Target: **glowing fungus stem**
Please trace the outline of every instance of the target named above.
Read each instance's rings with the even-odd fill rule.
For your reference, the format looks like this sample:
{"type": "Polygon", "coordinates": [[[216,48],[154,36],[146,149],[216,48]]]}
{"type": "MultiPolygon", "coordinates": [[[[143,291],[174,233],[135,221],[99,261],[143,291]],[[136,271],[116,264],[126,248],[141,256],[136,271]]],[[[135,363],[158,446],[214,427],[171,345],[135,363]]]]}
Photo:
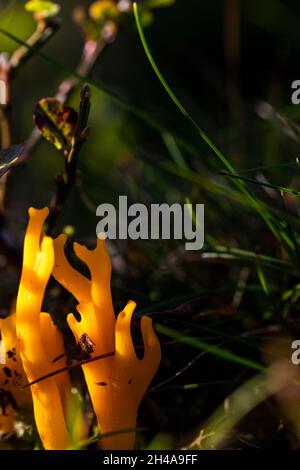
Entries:
{"type": "Polygon", "coordinates": [[[148,318],[143,318],[141,324],[142,333],[144,344],[144,356],[142,360],[137,358],[134,348],[131,335],[131,321],[135,306],[134,302],[130,300],[116,320],[112,304],[110,283],[111,271],[111,263],[104,239],[99,239],[95,250],[90,250],[76,243],[74,247],[76,255],[88,266],[91,276],[91,280],[87,279],[72,268],[65,257],[64,251],[65,237],[62,236],[55,240],[55,267],[53,271],[54,277],[67,289],[72,293],[79,303],[77,309],[81,316],[81,321],[77,321],[73,314],[68,315],[68,323],[77,341],[84,335],[88,335],[95,345],[93,355],[102,354],[115,350],[115,355],[96,362],[89,363],[83,366],[83,370],[101,434],[116,433],[101,440],[102,449],[133,449],[135,444],[135,432],[118,433],[126,429],[132,429],[136,428],[137,411],[141,400],[160,363],[161,354],[159,342],[152,327],[152,320],[148,318]]]}
{"type": "MultiPolygon", "coordinates": [[[[63,351],[63,343],[49,315],[44,313],[41,316],[41,308],[45,290],[53,268],[54,260],[53,239],[46,237],[41,240],[43,223],[48,213],[47,209],[40,210],[30,209],[30,218],[24,244],[23,268],[17,301],[17,334],[19,342],[20,354],[25,372],[29,382],[33,381],[51,370],[52,366],[49,356],[56,349],[55,353],[63,351]],[[60,344],[58,348],[56,339],[60,344]]],[[[63,405],[65,400],[64,377],[48,379],[31,387],[36,425],[45,449],[66,449],[70,443],[70,438],[66,426],[63,405]]]]}

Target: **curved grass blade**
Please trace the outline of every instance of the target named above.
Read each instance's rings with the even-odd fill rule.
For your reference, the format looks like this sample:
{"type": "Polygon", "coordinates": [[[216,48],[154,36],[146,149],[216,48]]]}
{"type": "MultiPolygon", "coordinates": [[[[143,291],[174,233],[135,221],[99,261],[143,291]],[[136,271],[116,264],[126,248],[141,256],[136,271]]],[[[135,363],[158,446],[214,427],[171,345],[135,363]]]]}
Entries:
{"type": "Polygon", "coordinates": [[[211,248],[204,249],[203,258],[207,258],[212,257],[209,255],[220,255],[220,257],[232,259],[242,260],[246,262],[251,262],[256,263],[259,258],[260,263],[266,266],[283,270],[283,271],[291,273],[295,266],[287,261],[283,260],[267,255],[237,248],[222,246],[218,245],[211,248]]]}
{"type": "Polygon", "coordinates": [[[275,169],[288,168],[292,168],[298,166],[298,163],[296,162],[289,162],[287,163],[281,163],[269,165],[259,166],[250,168],[240,169],[238,170],[238,174],[240,175],[242,174],[256,172],[261,171],[265,171],[275,169]]]}
{"type": "Polygon", "coordinates": [[[269,183],[246,177],[238,175],[234,175],[223,172],[221,174],[225,176],[230,177],[236,178],[247,182],[253,184],[277,190],[277,191],[285,193],[292,194],[299,197],[300,196],[300,192],[296,190],[286,187],[269,183]]]}
{"type": "Polygon", "coordinates": [[[198,338],[188,336],[181,333],[177,331],[164,326],[160,324],[156,324],[156,330],[160,333],[173,339],[177,341],[197,348],[198,349],[204,350],[224,360],[236,363],[244,366],[251,369],[261,372],[265,372],[266,368],[262,365],[257,362],[250,359],[245,358],[232,352],[228,350],[205,342],[198,338]]]}
{"type": "Polygon", "coordinates": [[[147,428],[143,427],[137,427],[135,428],[121,429],[117,431],[112,431],[112,432],[100,434],[101,433],[95,433],[94,435],[87,439],[76,443],[69,447],[67,450],[79,450],[84,448],[88,446],[89,445],[96,443],[102,438],[104,438],[122,434],[131,433],[133,432],[136,433],[142,432],[147,430],[147,428]]]}
{"type": "Polygon", "coordinates": [[[223,403],[218,407],[204,424],[204,428],[209,437],[205,442],[205,449],[220,449],[233,430],[241,420],[260,404],[266,400],[272,393],[267,385],[265,374],[258,374],[253,377],[244,383],[228,396],[226,399],[230,406],[231,412],[226,412],[223,403]]]}

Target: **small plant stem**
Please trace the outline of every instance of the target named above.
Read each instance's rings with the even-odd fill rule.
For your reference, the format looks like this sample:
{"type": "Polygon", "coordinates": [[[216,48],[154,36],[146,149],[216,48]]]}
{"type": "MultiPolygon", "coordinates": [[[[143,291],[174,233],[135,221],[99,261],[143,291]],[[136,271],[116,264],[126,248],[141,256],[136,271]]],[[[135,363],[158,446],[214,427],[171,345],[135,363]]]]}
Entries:
{"type": "Polygon", "coordinates": [[[4,94],[5,98],[5,103],[0,106],[0,115],[1,137],[1,148],[4,149],[8,148],[11,144],[11,131],[10,108],[11,101],[10,98],[10,62],[8,58],[5,54],[0,54],[0,79],[4,84],[5,90],[4,94]]]}
{"type": "MultiPolygon", "coordinates": [[[[5,103],[0,106],[0,121],[1,143],[1,148],[4,150],[10,147],[11,143],[11,111],[10,76],[10,72],[11,68],[9,59],[3,54],[0,58],[0,78],[3,82],[5,87],[5,103]]],[[[0,213],[3,213],[4,209],[5,187],[6,189],[7,173],[0,178],[0,213]]]]}
{"type": "Polygon", "coordinates": [[[1,147],[2,149],[6,149],[10,146],[11,142],[11,128],[9,116],[7,111],[5,108],[1,108],[0,111],[0,116],[1,136],[1,147]]]}
{"type": "MultiPolygon", "coordinates": [[[[35,31],[29,38],[26,42],[27,45],[36,48],[40,48],[44,46],[53,36],[59,29],[61,25],[61,20],[56,18],[48,21],[41,20],[37,22],[37,26],[35,31]]],[[[11,56],[10,60],[9,60],[11,72],[11,77],[12,79],[15,73],[27,60],[31,58],[32,54],[32,49],[24,46],[20,46],[11,56]]]]}
{"type": "MultiPolygon", "coordinates": [[[[81,58],[78,66],[76,71],[80,76],[88,77],[93,69],[97,60],[105,48],[107,44],[102,38],[98,41],[92,40],[88,40],[85,42],[81,58]]],[[[75,88],[80,82],[80,80],[74,76],[70,76],[60,84],[57,90],[56,94],[56,98],[63,103],[67,101],[70,95],[75,88]]]]}
{"type": "Polygon", "coordinates": [[[80,108],[77,126],[75,132],[70,148],[65,151],[65,169],[64,173],[56,177],[56,191],[50,203],[50,213],[48,219],[48,234],[52,234],[57,220],[61,214],[62,210],[71,190],[75,185],[77,174],[77,162],[82,147],[88,135],[88,130],[87,126],[90,109],[90,89],[88,85],[85,85],[81,91],[81,95],[80,108]]]}
{"type": "MultiPolygon", "coordinates": [[[[22,46],[12,53],[11,57],[7,57],[3,54],[0,58],[0,78],[4,83],[6,88],[5,92],[6,102],[0,109],[0,124],[1,146],[2,149],[10,148],[12,141],[11,105],[12,107],[11,96],[11,83],[20,67],[32,56],[32,50],[24,46],[22,46]]],[[[56,19],[49,21],[41,20],[37,22],[37,26],[35,31],[29,38],[26,43],[28,46],[40,48],[56,33],[60,26],[60,20],[56,19]]],[[[9,174],[9,171],[0,178],[0,214],[4,212],[6,189],[6,185],[9,174]]]]}

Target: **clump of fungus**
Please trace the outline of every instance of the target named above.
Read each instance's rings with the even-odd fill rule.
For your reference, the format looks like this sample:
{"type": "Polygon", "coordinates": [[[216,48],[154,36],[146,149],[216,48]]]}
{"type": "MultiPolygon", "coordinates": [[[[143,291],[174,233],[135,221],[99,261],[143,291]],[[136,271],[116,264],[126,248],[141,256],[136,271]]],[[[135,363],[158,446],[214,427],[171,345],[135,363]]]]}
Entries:
{"type": "Polygon", "coordinates": [[[116,317],[113,309],[110,284],[111,272],[111,263],[104,239],[98,239],[96,250],[90,250],[80,244],[74,243],[74,250],[79,259],[85,263],[89,269],[91,278],[90,280],[74,269],[69,263],[64,252],[66,238],[63,234],[54,241],[55,253],[55,265],[52,276],[72,293],[79,303],[77,309],[81,316],[81,320],[77,321],[73,314],[68,315],[68,323],[77,341],[84,335],[88,335],[94,346],[92,356],[105,354],[114,351],[114,355],[110,357],[83,365],[83,370],[101,434],[111,434],[101,439],[101,445],[103,449],[133,449],[135,442],[135,431],[138,407],[143,396],[158,368],[161,357],[160,345],[152,326],[152,320],[146,317],[142,317],[141,328],[144,345],[144,355],[142,360],[137,358],[134,347],[131,334],[131,320],[136,305],[134,301],[129,301],[122,312],[116,317]]]}
{"type": "MultiPolygon", "coordinates": [[[[67,371],[56,375],[57,363],[54,359],[60,358],[60,367],[66,366],[67,362],[62,335],[57,329],[48,313],[41,313],[43,298],[51,274],[78,300],[77,310],[82,318],[78,322],[73,314],[69,314],[67,320],[81,352],[90,358],[81,364],[101,434],[101,448],[106,449],[132,449],[135,444],[135,432],[138,407],[145,392],[157,370],[161,359],[161,349],[150,318],[144,316],[141,321],[141,329],[144,347],[143,359],[139,359],[136,355],[131,333],[131,322],[136,304],[130,300],[116,319],[113,307],[110,287],[111,271],[111,263],[104,239],[99,239],[95,250],[90,250],[76,243],[74,247],[75,253],[89,268],[91,280],[84,276],[69,264],[64,251],[66,238],[63,234],[55,240],[43,235],[43,224],[49,212],[46,208],[41,210],[29,209],[29,220],[24,243],[23,266],[16,307],[16,327],[17,345],[24,371],[27,377],[31,390],[36,425],[45,449],[68,449],[77,440],[83,439],[87,432],[80,412],[76,419],[75,433],[69,430],[68,415],[69,404],[72,399],[70,378],[67,371]],[[99,355],[102,361],[96,360],[99,355]]],[[[7,322],[15,321],[12,316],[7,322]]]]}

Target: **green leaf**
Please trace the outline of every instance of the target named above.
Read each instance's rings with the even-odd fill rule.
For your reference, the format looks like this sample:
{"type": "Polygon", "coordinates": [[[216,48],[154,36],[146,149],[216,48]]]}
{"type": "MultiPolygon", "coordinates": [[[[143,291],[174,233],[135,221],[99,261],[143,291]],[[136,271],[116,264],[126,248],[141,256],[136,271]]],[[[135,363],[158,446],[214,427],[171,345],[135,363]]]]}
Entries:
{"type": "Polygon", "coordinates": [[[26,11],[34,13],[34,17],[38,20],[49,18],[56,16],[59,12],[61,8],[60,5],[57,4],[51,1],[47,1],[31,0],[32,1],[28,1],[25,5],[25,9],[26,11]]]}
{"type": "Polygon", "coordinates": [[[14,145],[10,147],[7,149],[0,151],[0,177],[2,176],[14,166],[22,156],[24,152],[25,148],[25,143],[21,143],[23,144],[14,145]]]}
{"type": "Polygon", "coordinates": [[[75,132],[78,120],[78,113],[72,108],[63,104],[54,98],[46,98],[41,100],[40,100],[35,109],[34,114],[34,120],[43,137],[57,148],[65,150],[69,148],[72,142],[75,132]]]}

